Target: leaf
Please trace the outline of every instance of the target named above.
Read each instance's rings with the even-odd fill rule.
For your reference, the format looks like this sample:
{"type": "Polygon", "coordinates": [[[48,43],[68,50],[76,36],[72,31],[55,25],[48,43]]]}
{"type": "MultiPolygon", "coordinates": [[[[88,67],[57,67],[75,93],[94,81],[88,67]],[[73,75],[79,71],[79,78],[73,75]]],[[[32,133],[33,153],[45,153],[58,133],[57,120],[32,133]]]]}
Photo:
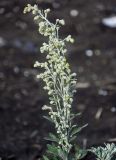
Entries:
{"type": "Polygon", "coordinates": [[[48,143],[47,147],[48,147],[47,153],[52,154],[53,157],[54,155],[54,159],[52,156],[53,160],[57,159],[55,160],[57,160],[58,157],[58,160],[63,159],[61,160],[65,160],[67,156],[66,157],[66,153],[67,152],[63,151],[63,149],[54,145],[55,144],[49,145],[48,143]]]}
{"type": "Polygon", "coordinates": [[[49,136],[44,138],[44,139],[49,141],[56,142],[57,142],[58,144],[59,140],[54,134],[50,133],[49,132],[49,136]]]}
{"type": "Polygon", "coordinates": [[[47,116],[43,116],[44,118],[53,123],[54,123],[52,119],[51,118],[47,116]]]}
{"type": "Polygon", "coordinates": [[[77,137],[78,136],[73,136],[73,137],[69,139],[69,143],[70,142],[74,141],[77,137]]]}
{"type": "Polygon", "coordinates": [[[76,126],[78,125],[72,125],[69,129],[69,136],[70,134],[73,129],[74,128],[78,127],[76,126]]]}
{"type": "Polygon", "coordinates": [[[74,156],[74,153],[73,155],[69,155],[69,160],[76,160],[74,156]]]}
{"type": "Polygon", "coordinates": [[[44,155],[43,158],[45,160],[50,160],[47,158],[48,157],[44,155]]]}
{"type": "Polygon", "coordinates": [[[81,127],[77,127],[72,130],[70,137],[71,137],[78,133],[84,128],[88,125],[87,124],[81,127]]]}
{"type": "Polygon", "coordinates": [[[75,153],[76,151],[75,156],[76,160],[79,160],[83,158],[87,155],[87,150],[83,149],[81,149],[77,146],[75,146],[75,153]]]}
{"type": "Polygon", "coordinates": [[[65,160],[67,156],[65,151],[64,151],[60,148],[58,148],[58,153],[59,157],[63,160],[65,160]]]}
{"type": "Polygon", "coordinates": [[[51,144],[53,145],[48,144],[47,146],[48,148],[47,153],[53,154],[54,156],[58,156],[58,149],[55,145],[51,144]]]}
{"type": "Polygon", "coordinates": [[[70,119],[71,121],[78,116],[82,115],[80,114],[82,113],[78,113],[76,114],[71,114],[71,118],[70,119]]]}
{"type": "Polygon", "coordinates": [[[97,158],[101,160],[101,159],[106,160],[111,160],[116,152],[116,148],[115,144],[111,143],[113,144],[105,144],[105,147],[101,147],[101,146],[96,148],[92,147],[92,148],[88,150],[92,152],[97,156],[97,158]]]}

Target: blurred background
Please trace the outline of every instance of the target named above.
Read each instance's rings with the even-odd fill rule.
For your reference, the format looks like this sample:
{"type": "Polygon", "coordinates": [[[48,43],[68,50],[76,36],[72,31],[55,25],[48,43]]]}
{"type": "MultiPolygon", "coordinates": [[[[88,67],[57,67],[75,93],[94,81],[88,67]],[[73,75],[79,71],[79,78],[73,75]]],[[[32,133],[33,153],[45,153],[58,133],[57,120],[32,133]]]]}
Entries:
{"type": "Polygon", "coordinates": [[[77,73],[78,79],[77,88],[77,92],[74,97],[73,110],[75,112],[82,112],[82,116],[74,121],[80,125],[87,123],[89,124],[77,137],[77,143],[89,147],[95,145],[102,144],[105,142],[116,142],[116,1],[114,0],[39,0],[0,0],[0,158],[5,159],[12,160],[16,159],[21,160],[33,160],[39,157],[45,149],[46,141],[42,139],[47,136],[48,132],[53,130],[53,126],[42,117],[45,113],[40,109],[43,105],[48,103],[48,99],[47,94],[43,91],[42,86],[43,86],[42,82],[36,79],[36,74],[41,72],[33,67],[35,60],[44,61],[44,56],[40,54],[39,48],[45,40],[42,36],[38,34],[36,24],[34,24],[32,16],[30,14],[26,15],[23,14],[23,9],[28,2],[32,4],[37,3],[40,8],[49,8],[52,10],[49,17],[53,23],[56,18],[65,19],[66,25],[65,27],[61,29],[61,37],[64,37],[70,34],[75,38],[75,44],[67,46],[68,52],[66,55],[67,59],[70,64],[72,71],[77,73]]]}

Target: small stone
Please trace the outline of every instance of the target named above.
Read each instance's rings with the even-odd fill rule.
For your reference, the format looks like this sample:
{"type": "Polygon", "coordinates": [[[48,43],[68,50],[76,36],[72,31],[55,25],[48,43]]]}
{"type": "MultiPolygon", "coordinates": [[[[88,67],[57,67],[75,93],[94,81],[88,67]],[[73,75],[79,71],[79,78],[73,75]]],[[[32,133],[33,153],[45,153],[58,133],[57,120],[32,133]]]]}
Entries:
{"type": "Polygon", "coordinates": [[[104,11],[105,10],[105,6],[102,4],[97,4],[96,7],[98,9],[101,11],[104,11]]]}
{"type": "Polygon", "coordinates": [[[70,15],[73,17],[74,17],[78,16],[79,12],[77,11],[79,10],[73,9],[70,11],[70,15]]]}
{"type": "Polygon", "coordinates": [[[2,47],[6,45],[6,40],[2,37],[0,37],[0,47],[2,47]]]}
{"type": "Polygon", "coordinates": [[[28,125],[28,122],[27,121],[23,121],[23,125],[26,126],[28,125]]]}
{"type": "Polygon", "coordinates": [[[24,71],[24,75],[25,77],[29,77],[29,71],[25,70],[27,71],[24,71]]]}
{"type": "Polygon", "coordinates": [[[95,55],[98,56],[101,54],[101,51],[97,49],[95,51],[95,55]]]}
{"type": "Polygon", "coordinates": [[[79,104],[78,107],[79,111],[84,111],[86,107],[84,104],[79,104]]]}
{"type": "Polygon", "coordinates": [[[16,100],[20,100],[21,99],[21,95],[19,93],[15,93],[14,97],[16,100]]]}
{"type": "Polygon", "coordinates": [[[19,67],[15,66],[13,70],[14,70],[14,73],[18,74],[20,70],[19,67]]]}
{"type": "Polygon", "coordinates": [[[26,23],[21,21],[17,21],[16,24],[16,26],[22,28],[20,29],[25,30],[27,28],[27,24],[26,23]]]}
{"type": "Polygon", "coordinates": [[[103,18],[102,20],[102,24],[106,26],[107,27],[112,28],[116,28],[116,16],[112,16],[112,17],[103,18]]]}
{"type": "Polygon", "coordinates": [[[111,112],[114,112],[112,113],[116,112],[116,107],[112,107],[111,110],[111,112]]]}
{"type": "Polygon", "coordinates": [[[3,79],[5,76],[3,72],[0,72],[0,79],[3,79]]]}
{"type": "Polygon", "coordinates": [[[90,50],[86,50],[85,52],[86,56],[91,57],[93,56],[93,51],[89,49],[90,50]]]}
{"type": "Polygon", "coordinates": [[[5,10],[5,8],[0,8],[0,14],[4,14],[5,10]]]}
{"type": "Polygon", "coordinates": [[[90,87],[90,83],[86,82],[81,83],[83,82],[78,82],[76,86],[76,88],[79,88],[77,89],[82,88],[89,88],[90,87]]]}
{"type": "Polygon", "coordinates": [[[28,91],[26,89],[22,89],[21,91],[24,96],[28,96],[28,91]]]}
{"type": "Polygon", "coordinates": [[[30,138],[34,138],[38,133],[38,130],[36,130],[32,132],[30,136],[30,138]]]}
{"type": "Polygon", "coordinates": [[[99,120],[102,114],[103,110],[103,109],[104,108],[100,107],[97,112],[95,116],[95,119],[99,120]]]}
{"type": "Polygon", "coordinates": [[[108,92],[106,90],[100,89],[98,92],[99,95],[106,96],[108,95],[108,92]]]}

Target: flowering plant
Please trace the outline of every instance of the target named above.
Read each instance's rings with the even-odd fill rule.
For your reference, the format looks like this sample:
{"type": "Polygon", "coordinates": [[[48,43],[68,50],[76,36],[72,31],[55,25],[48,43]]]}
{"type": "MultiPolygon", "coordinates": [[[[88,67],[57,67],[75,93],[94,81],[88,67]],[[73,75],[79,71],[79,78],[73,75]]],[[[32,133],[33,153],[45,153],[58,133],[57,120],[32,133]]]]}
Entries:
{"type": "MultiPolygon", "coordinates": [[[[34,19],[38,26],[38,30],[40,34],[48,38],[48,43],[44,43],[40,49],[40,53],[47,53],[46,57],[46,61],[43,63],[36,61],[33,67],[39,67],[44,69],[43,73],[37,75],[37,78],[41,78],[45,83],[44,89],[47,90],[49,97],[50,105],[46,107],[46,105],[41,108],[44,110],[48,110],[48,116],[43,116],[49,121],[54,123],[55,128],[56,132],[55,134],[49,132],[49,137],[45,138],[53,143],[47,145],[47,150],[46,155],[42,156],[44,160],[77,160],[81,159],[86,155],[87,151],[76,146],[74,143],[76,136],[86,125],[82,126],[83,127],[78,127],[78,125],[73,124],[73,119],[77,116],[81,114],[77,113],[77,114],[72,113],[71,108],[73,100],[73,96],[76,91],[75,89],[76,81],[76,73],[72,73],[69,65],[66,59],[65,54],[67,52],[66,47],[66,43],[69,42],[73,43],[74,39],[70,35],[63,39],[59,38],[59,30],[61,26],[65,25],[65,21],[63,20],[56,19],[55,25],[50,22],[47,17],[50,9],[43,10],[39,10],[37,5],[32,6],[29,4],[24,8],[24,13],[30,12],[34,15],[34,19]],[[70,151],[73,149],[75,150],[74,154],[70,151]]],[[[116,146],[113,144],[106,144],[105,147],[91,148],[89,151],[93,152],[97,156],[97,160],[110,160],[116,152],[116,146]]]]}
{"type": "MultiPolygon", "coordinates": [[[[76,137],[76,134],[81,131],[81,129],[86,126],[80,127],[76,126],[78,125],[73,125],[73,119],[80,114],[75,114],[71,113],[71,107],[73,100],[73,94],[75,93],[76,77],[76,73],[71,73],[70,67],[65,57],[65,53],[67,52],[66,47],[66,42],[70,42],[73,43],[74,39],[70,35],[63,39],[62,40],[59,36],[59,30],[61,26],[65,25],[65,21],[63,20],[56,19],[56,20],[55,24],[51,23],[47,18],[49,11],[50,13],[50,8],[43,11],[39,10],[37,5],[31,6],[29,3],[25,9],[24,8],[24,13],[30,12],[34,15],[34,19],[36,22],[38,26],[39,33],[47,37],[48,37],[48,43],[43,43],[42,47],[40,48],[40,52],[43,53],[47,53],[46,58],[46,62],[42,63],[41,63],[37,61],[35,62],[34,67],[39,67],[44,69],[43,73],[37,75],[37,78],[41,78],[45,83],[44,89],[47,90],[49,96],[50,104],[51,105],[47,106],[46,105],[41,108],[44,110],[48,110],[48,117],[44,117],[53,122],[56,130],[56,134],[55,135],[51,133],[50,133],[48,138],[46,139],[52,141],[52,142],[53,143],[48,145],[48,151],[47,149],[48,156],[44,156],[43,158],[44,160],[48,160],[49,158],[55,160],[59,159],[64,160],[69,160],[70,158],[74,160],[77,160],[77,155],[76,153],[73,157],[71,154],[71,150],[74,146],[72,143],[76,137]],[[52,155],[52,157],[49,156],[52,155]]],[[[79,149],[80,153],[78,159],[79,159],[85,155],[85,153],[80,150],[79,149]]]]}
{"type": "Polygon", "coordinates": [[[93,147],[89,150],[92,152],[97,156],[97,159],[95,160],[111,160],[113,157],[115,153],[116,155],[116,147],[114,143],[110,144],[105,144],[105,147],[99,147],[95,148],[93,147]]]}

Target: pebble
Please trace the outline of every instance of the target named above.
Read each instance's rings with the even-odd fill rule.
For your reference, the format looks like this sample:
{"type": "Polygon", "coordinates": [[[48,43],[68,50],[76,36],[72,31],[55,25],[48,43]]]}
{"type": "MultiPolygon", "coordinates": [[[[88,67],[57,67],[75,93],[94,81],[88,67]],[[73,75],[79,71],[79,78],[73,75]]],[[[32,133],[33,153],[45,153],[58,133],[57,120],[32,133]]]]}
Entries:
{"type": "Polygon", "coordinates": [[[73,17],[77,17],[79,15],[79,11],[75,9],[73,9],[70,11],[70,15],[73,17]]]}
{"type": "Polygon", "coordinates": [[[26,126],[28,125],[28,122],[27,121],[23,121],[23,125],[26,126]]]}
{"type": "Polygon", "coordinates": [[[29,77],[30,74],[29,71],[24,71],[24,75],[25,77],[29,77]]]}
{"type": "Polygon", "coordinates": [[[78,82],[76,86],[78,88],[83,88],[84,89],[90,87],[90,83],[86,82],[81,83],[83,82],[78,82]]]}
{"type": "Polygon", "coordinates": [[[25,30],[27,28],[27,24],[26,23],[21,21],[17,21],[16,24],[16,26],[22,29],[23,30],[25,30]]]}
{"type": "Polygon", "coordinates": [[[20,71],[19,67],[15,66],[14,69],[13,67],[14,73],[18,74],[20,71]]]}
{"type": "Polygon", "coordinates": [[[0,79],[3,79],[5,76],[3,72],[0,72],[0,79]]]}
{"type": "Polygon", "coordinates": [[[106,90],[100,89],[98,92],[99,95],[106,96],[108,95],[108,92],[106,90]]]}
{"type": "Polygon", "coordinates": [[[85,55],[89,57],[92,57],[93,55],[93,51],[89,49],[85,51],[85,55]]]}
{"type": "Polygon", "coordinates": [[[116,28],[116,16],[112,16],[112,17],[103,18],[102,20],[102,24],[106,26],[107,27],[112,28],[116,28]]]}
{"type": "Polygon", "coordinates": [[[101,11],[104,11],[105,10],[105,6],[102,4],[97,4],[96,7],[98,9],[101,11]]]}
{"type": "Polygon", "coordinates": [[[30,138],[34,138],[38,133],[38,130],[36,130],[32,132],[30,136],[30,138]]]}
{"type": "Polygon", "coordinates": [[[5,8],[0,8],[0,14],[4,14],[5,10],[5,8]]]}
{"type": "Polygon", "coordinates": [[[98,49],[95,50],[95,55],[97,56],[101,55],[101,51],[98,49]]]}
{"type": "Polygon", "coordinates": [[[2,47],[6,45],[6,40],[2,37],[0,37],[0,47],[2,47]]]}
{"type": "Polygon", "coordinates": [[[21,96],[20,93],[15,93],[14,98],[17,100],[21,100],[21,96]]]}
{"type": "Polygon", "coordinates": [[[20,117],[16,117],[15,120],[17,123],[20,123],[21,121],[20,117]]]}
{"type": "Polygon", "coordinates": [[[81,111],[85,110],[86,106],[83,104],[78,104],[78,109],[81,111]]]}
{"type": "Polygon", "coordinates": [[[112,107],[111,110],[111,112],[114,112],[112,113],[116,112],[116,107],[112,107]]]}
{"type": "Polygon", "coordinates": [[[28,91],[26,89],[22,89],[21,92],[24,96],[28,96],[28,91]]]}
{"type": "Polygon", "coordinates": [[[99,120],[102,114],[103,110],[102,106],[101,108],[99,108],[95,116],[95,119],[99,120]]]}

